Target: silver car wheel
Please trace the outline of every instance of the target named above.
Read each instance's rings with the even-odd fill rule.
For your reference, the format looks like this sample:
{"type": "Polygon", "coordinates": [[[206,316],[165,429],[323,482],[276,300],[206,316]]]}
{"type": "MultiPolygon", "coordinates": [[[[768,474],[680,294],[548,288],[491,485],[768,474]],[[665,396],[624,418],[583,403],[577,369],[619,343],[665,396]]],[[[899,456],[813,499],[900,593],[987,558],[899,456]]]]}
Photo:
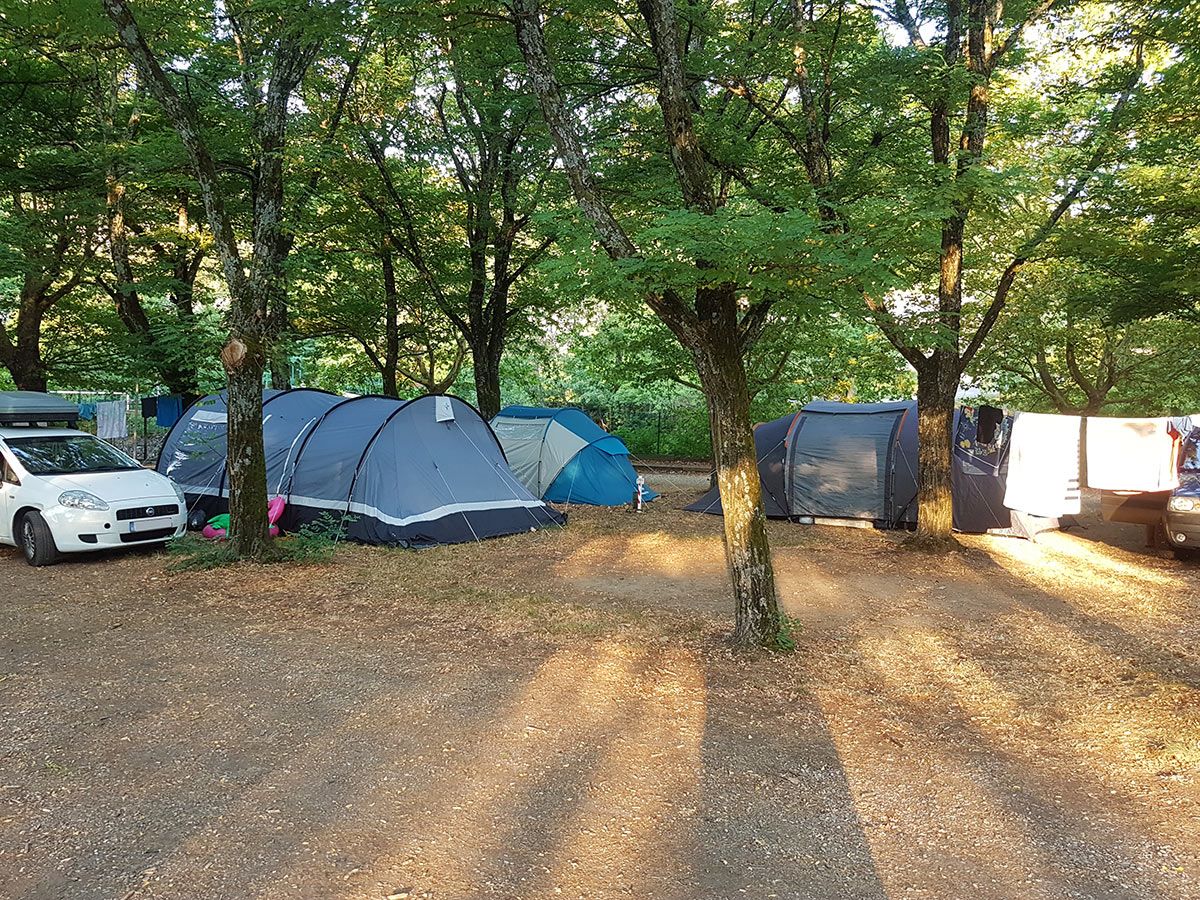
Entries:
{"type": "Polygon", "coordinates": [[[36,539],[32,522],[27,517],[23,520],[22,527],[22,534],[24,545],[24,550],[27,557],[31,559],[35,557],[37,552],[36,539]]]}

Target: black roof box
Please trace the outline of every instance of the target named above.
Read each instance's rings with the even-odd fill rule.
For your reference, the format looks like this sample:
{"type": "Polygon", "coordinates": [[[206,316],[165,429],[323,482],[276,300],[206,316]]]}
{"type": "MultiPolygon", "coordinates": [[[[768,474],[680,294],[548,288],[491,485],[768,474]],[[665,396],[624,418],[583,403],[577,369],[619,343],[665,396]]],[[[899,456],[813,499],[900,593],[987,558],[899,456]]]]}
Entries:
{"type": "Polygon", "coordinates": [[[79,409],[77,405],[58,397],[44,393],[27,391],[0,392],[0,425],[26,425],[60,423],[74,425],[79,418],[79,409]]]}

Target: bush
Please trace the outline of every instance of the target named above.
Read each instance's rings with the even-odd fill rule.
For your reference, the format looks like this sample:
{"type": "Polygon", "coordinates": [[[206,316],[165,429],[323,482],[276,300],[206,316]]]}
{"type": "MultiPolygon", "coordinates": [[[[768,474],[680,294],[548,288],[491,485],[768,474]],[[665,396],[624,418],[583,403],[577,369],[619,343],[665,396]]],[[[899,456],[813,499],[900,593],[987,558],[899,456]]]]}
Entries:
{"type": "Polygon", "coordinates": [[[348,526],[353,522],[354,517],[337,515],[331,512],[322,512],[315,521],[303,526],[295,533],[274,542],[272,554],[276,561],[287,562],[327,561],[333,557],[339,543],[345,539],[348,526]]]}

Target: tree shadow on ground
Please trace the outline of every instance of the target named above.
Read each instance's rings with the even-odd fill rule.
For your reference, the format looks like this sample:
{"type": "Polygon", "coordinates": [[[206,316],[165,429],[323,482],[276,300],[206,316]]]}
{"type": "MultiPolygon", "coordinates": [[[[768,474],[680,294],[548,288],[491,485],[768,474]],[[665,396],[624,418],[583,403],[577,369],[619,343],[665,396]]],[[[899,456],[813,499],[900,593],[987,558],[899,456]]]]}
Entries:
{"type": "MultiPolygon", "coordinates": [[[[916,618],[907,605],[888,616],[885,597],[870,627],[841,633],[841,647],[814,650],[823,665],[808,674],[827,717],[889,894],[915,890],[961,894],[965,885],[989,885],[997,896],[1185,897],[1196,874],[1195,793],[1177,780],[1180,767],[1194,769],[1200,729],[1190,711],[1200,706],[1200,665],[1194,653],[1166,644],[1156,623],[1137,631],[1136,618],[1100,617],[1102,600],[1119,608],[1123,597],[1076,593],[1091,575],[1078,565],[1050,589],[1035,568],[1037,557],[1053,550],[1022,551],[1017,565],[1008,552],[971,554],[970,603],[992,610],[992,622],[953,614],[953,596],[916,618]]],[[[1194,594],[1189,592],[1182,607],[1195,607],[1194,594]]]]}
{"type": "Polygon", "coordinates": [[[11,860],[19,842],[29,839],[21,873],[0,862],[0,891],[15,897],[303,896],[375,898],[401,886],[443,897],[625,896],[683,898],[750,888],[750,895],[807,896],[881,896],[836,756],[814,717],[790,738],[741,745],[737,676],[722,672],[729,661],[674,644],[609,638],[555,643],[519,639],[497,648],[486,634],[397,624],[368,631],[323,619],[279,623],[247,617],[246,610],[172,599],[147,616],[145,605],[161,598],[109,598],[71,610],[51,600],[31,605],[3,644],[23,647],[24,697],[3,702],[5,718],[23,730],[16,774],[30,801],[6,818],[0,860],[11,860]],[[35,766],[47,747],[71,774],[52,787],[35,766]],[[751,772],[772,776],[774,766],[794,774],[784,787],[764,787],[751,772]],[[709,679],[732,680],[711,702],[709,679]]]}
{"type": "MultiPolygon", "coordinates": [[[[608,641],[563,651],[542,663],[516,696],[472,737],[452,722],[440,725],[446,740],[461,749],[453,765],[429,772],[424,786],[402,803],[417,815],[398,829],[390,846],[368,865],[382,879],[443,897],[617,897],[691,898],[702,895],[731,896],[744,889],[752,896],[882,897],[833,748],[819,732],[805,732],[800,740],[746,744],[735,739],[738,710],[710,699],[704,662],[694,652],[608,641]],[[781,764],[791,773],[783,790],[758,783],[764,775],[776,785],[781,764]]],[[[346,821],[328,839],[339,844],[338,830],[354,826],[346,821]]],[[[270,886],[276,890],[292,880],[289,874],[270,886]]]]}

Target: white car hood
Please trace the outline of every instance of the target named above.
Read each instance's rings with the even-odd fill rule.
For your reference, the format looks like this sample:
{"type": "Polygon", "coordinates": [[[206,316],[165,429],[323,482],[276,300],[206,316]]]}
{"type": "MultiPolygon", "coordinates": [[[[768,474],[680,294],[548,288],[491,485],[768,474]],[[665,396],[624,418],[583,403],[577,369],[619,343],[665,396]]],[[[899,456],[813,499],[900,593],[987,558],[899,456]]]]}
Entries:
{"type": "Polygon", "coordinates": [[[171,482],[163,476],[151,470],[140,469],[124,471],[85,473],[68,475],[40,476],[44,482],[59,491],[82,490],[94,494],[110,504],[147,499],[175,498],[175,494],[171,482]]]}

